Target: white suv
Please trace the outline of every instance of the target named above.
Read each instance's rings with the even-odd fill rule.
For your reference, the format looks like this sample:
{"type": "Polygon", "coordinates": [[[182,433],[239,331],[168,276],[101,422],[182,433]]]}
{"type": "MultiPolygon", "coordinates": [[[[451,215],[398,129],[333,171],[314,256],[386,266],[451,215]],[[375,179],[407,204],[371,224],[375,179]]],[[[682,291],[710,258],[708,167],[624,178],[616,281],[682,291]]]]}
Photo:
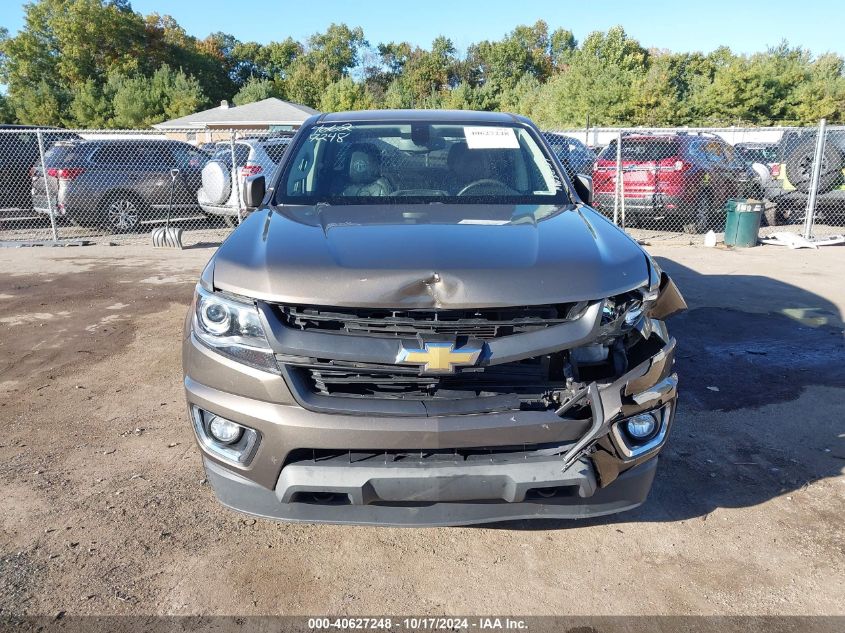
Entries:
{"type": "Polygon", "coordinates": [[[202,172],[202,186],[197,192],[197,199],[200,206],[207,215],[222,217],[228,226],[233,227],[250,212],[255,210],[244,205],[242,194],[244,182],[247,177],[263,173],[269,178],[281,159],[290,141],[287,137],[259,139],[238,139],[234,143],[235,167],[232,160],[232,145],[229,141],[217,142],[211,158],[204,166],[202,172]],[[235,187],[231,186],[233,182],[237,183],[235,187]]]}

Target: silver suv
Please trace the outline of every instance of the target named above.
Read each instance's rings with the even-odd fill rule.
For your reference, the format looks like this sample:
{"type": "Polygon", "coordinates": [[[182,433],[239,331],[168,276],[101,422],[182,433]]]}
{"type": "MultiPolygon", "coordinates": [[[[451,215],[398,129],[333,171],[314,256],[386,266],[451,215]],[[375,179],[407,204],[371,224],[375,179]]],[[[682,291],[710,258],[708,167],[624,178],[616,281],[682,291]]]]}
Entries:
{"type": "Polygon", "coordinates": [[[33,206],[37,212],[48,214],[51,208],[57,217],[66,219],[77,225],[104,228],[117,232],[134,231],[143,224],[157,222],[163,219],[172,201],[173,211],[198,211],[195,194],[200,185],[201,170],[209,155],[186,142],[159,139],[98,140],[60,141],[45,153],[46,179],[39,163],[34,166],[32,178],[32,192],[33,206]]]}
{"type": "Polygon", "coordinates": [[[197,193],[197,200],[203,211],[210,216],[222,217],[225,223],[231,227],[236,225],[240,219],[255,209],[246,207],[238,193],[243,191],[245,179],[256,174],[263,174],[269,177],[280,162],[290,141],[287,137],[264,139],[244,139],[235,141],[233,149],[231,142],[220,142],[216,144],[211,160],[204,167],[202,173],[202,186],[197,193]],[[234,151],[235,162],[233,167],[232,155],[234,151]]]}

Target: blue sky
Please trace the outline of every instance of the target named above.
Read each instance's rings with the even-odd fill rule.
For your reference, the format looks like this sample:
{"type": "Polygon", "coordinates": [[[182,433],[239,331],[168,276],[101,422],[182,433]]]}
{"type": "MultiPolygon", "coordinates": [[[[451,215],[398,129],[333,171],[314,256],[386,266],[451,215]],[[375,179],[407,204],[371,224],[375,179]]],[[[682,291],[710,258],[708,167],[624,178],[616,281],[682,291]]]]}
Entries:
{"type": "MultiPolygon", "coordinates": [[[[592,31],[620,24],[645,46],[680,51],[710,51],[723,44],[740,53],[760,52],[784,39],[818,54],[829,51],[845,55],[845,0],[768,0],[764,1],[740,0],[625,0],[578,0],[360,0],[356,2],[329,0],[316,2],[205,0],[132,0],[132,8],[143,13],[170,13],[191,34],[202,37],[213,31],[229,32],[244,41],[254,40],[262,43],[291,36],[300,40],[334,22],[362,26],[370,43],[403,40],[427,46],[439,33],[450,37],[462,53],[471,42],[501,37],[515,25],[544,19],[551,28],[562,27],[572,30],[579,41],[592,31]]],[[[13,0],[0,0],[0,24],[13,33],[21,27],[23,19],[22,5],[13,0]]]]}

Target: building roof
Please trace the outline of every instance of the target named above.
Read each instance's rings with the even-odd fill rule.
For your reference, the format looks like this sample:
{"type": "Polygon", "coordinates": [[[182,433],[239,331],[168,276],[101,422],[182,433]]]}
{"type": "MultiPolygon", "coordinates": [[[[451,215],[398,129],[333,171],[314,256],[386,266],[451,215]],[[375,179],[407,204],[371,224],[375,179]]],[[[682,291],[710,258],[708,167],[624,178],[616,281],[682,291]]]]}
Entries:
{"type": "Polygon", "coordinates": [[[271,125],[298,125],[319,111],[304,105],[284,101],[277,98],[268,98],[240,106],[229,106],[226,102],[222,102],[220,106],[153,125],[157,129],[192,128],[202,129],[210,126],[233,125],[253,125],[260,127],[271,125]]]}

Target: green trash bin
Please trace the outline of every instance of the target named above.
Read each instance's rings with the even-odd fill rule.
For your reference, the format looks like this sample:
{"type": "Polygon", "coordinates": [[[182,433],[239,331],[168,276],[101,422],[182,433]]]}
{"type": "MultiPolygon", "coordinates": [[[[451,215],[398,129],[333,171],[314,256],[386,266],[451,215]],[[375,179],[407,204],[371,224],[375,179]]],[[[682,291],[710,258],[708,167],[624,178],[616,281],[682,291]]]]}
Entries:
{"type": "Polygon", "coordinates": [[[749,199],[729,199],[726,204],[725,245],[739,247],[753,247],[757,245],[759,228],[764,207],[763,202],[749,199]]]}

